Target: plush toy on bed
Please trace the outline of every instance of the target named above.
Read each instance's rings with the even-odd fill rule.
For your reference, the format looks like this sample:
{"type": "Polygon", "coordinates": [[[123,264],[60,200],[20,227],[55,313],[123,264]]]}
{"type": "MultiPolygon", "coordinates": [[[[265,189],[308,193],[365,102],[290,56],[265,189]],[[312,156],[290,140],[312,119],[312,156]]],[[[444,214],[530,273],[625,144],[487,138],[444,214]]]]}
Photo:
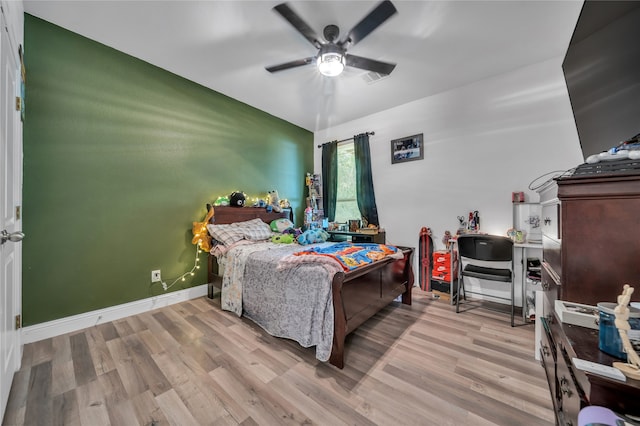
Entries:
{"type": "Polygon", "coordinates": [[[302,232],[301,228],[295,228],[291,227],[282,231],[282,233],[287,234],[291,234],[297,241],[297,237],[299,237],[302,233],[302,232]]]}
{"type": "Polygon", "coordinates": [[[270,227],[273,232],[281,233],[285,233],[283,232],[288,229],[293,228],[294,225],[289,219],[285,218],[279,218],[272,221],[271,220],[270,227]]]}
{"type": "Polygon", "coordinates": [[[276,234],[271,238],[271,242],[281,244],[290,244],[294,242],[295,240],[293,235],[289,234],[276,234]]]}
{"type": "Polygon", "coordinates": [[[329,234],[325,231],[321,229],[315,229],[311,230],[304,231],[299,237],[298,235],[297,241],[302,245],[306,245],[325,242],[329,238],[329,234]]]}

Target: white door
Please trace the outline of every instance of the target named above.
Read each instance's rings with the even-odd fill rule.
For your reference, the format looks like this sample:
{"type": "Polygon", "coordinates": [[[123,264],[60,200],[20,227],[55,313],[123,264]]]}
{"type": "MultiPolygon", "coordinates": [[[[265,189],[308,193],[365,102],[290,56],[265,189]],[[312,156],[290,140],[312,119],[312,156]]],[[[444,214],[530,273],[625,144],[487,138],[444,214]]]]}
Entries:
{"type": "Polygon", "coordinates": [[[0,421],[3,417],[14,373],[19,368],[21,353],[20,335],[16,325],[16,316],[20,313],[21,305],[21,237],[20,231],[21,221],[17,209],[21,202],[22,158],[22,148],[20,118],[20,112],[16,110],[16,97],[19,93],[19,59],[16,48],[10,44],[4,13],[2,19],[0,30],[0,63],[1,67],[0,74],[0,194],[0,421]]]}

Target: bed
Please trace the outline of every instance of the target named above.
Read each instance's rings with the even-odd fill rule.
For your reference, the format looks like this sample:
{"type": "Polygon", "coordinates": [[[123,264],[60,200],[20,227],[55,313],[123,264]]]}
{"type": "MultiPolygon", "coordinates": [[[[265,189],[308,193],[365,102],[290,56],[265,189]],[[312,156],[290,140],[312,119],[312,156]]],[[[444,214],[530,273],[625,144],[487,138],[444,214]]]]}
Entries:
{"type": "MultiPolygon", "coordinates": [[[[316,359],[327,361],[339,368],[344,368],[345,337],[399,296],[403,304],[411,305],[411,291],[414,281],[412,266],[413,249],[408,247],[397,247],[398,251],[393,257],[386,257],[348,271],[326,264],[302,261],[298,258],[310,258],[314,256],[297,256],[292,253],[314,247],[294,244],[278,245],[270,243],[260,243],[253,246],[243,246],[229,250],[221,267],[224,271],[218,271],[218,259],[210,253],[208,261],[209,297],[213,297],[215,288],[223,288],[224,272],[231,274],[233,270],[228,263],[243,258],[242,268],[244,272],[241,308],[235,307],[236,312],[254,321],[272,335],[293,339],[305,347],[316,346],[316,359]],[[288,266],[286,259],[292,260],[296,263],[288,266]],[[265,247],[266,251],[261,251],[260,244],[265,247]],[[301,320],[308,313],[310,318],[301,320]]],[[[291,209],[276,213],[260,208],[216,207],[211,223],[218,225],[232,224],[258,219],[267,224],[275,219],[283,217],[291,219],[291,209]]],[[[229,310],[223,297],[221,301],[223,308],[229,310]]]]}

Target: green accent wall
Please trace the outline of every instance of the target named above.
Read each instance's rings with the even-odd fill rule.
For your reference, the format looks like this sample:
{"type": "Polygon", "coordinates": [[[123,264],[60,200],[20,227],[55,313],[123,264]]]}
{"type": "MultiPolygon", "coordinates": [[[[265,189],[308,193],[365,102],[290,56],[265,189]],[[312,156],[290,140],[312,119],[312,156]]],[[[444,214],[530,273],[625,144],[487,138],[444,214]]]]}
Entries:
{"type": "MultiPolygon", "coordinates": [[[[150,270],[161,269],[165,282],[193,268],[196,248],[191,244],[191,222],[203,220],[206,203],[240,189],[252,197],[263,196],[268,190],[277,189],[281,197],[290,199],[299,221],[305,196],[304,173],[313,170],[313,133],[128,55],[26,14],[25,18],[26,116],[23,129],[24,145],[23,229],[27,236],[23,243],[23,321],[26,326],[163,294],[162,286],[150,282],[150,270]]],[[[206,283],[206,253],[202,253],[196,275],[172,287],[171,292],[206,283]]]]}

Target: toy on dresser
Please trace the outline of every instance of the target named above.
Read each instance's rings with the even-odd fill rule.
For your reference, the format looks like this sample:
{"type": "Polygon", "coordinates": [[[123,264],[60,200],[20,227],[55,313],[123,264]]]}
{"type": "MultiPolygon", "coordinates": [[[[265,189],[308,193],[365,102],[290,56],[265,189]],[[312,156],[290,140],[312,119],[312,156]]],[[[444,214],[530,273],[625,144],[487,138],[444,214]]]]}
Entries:
{"type": "Polygon", "coordinates": [[[630,341],[629,334],[631,328],[628,321],[630,312],[628,305],[629,305],[634,288],[628,285],[624,285],[622,294],[618,296],[617,300],[618,304],[614,310],[616,319],[615,324],[620,336],[624,350],[627,355],[627,363],[618,362],[614,362],[613,366],[623,372],[624,375],[633,379],[640,380],[640,357],[635,351],[630,341]]]}
{"type": "Polygon", "coordinates": [[[282,210],[279,195],[277,190],[273,190],[268,192],[267,208],[277,213],[281,212],[282,210]]]}
{"type": "Polygon", "coordinates": [[[593,164],[603,161],[618,160],[627,159],[636,160],[640,159],[640,133],[630,139],[622,142],[618,145],[609,149],[608,151],[592,155],[586,158],[586,163],[593,164]]]}

